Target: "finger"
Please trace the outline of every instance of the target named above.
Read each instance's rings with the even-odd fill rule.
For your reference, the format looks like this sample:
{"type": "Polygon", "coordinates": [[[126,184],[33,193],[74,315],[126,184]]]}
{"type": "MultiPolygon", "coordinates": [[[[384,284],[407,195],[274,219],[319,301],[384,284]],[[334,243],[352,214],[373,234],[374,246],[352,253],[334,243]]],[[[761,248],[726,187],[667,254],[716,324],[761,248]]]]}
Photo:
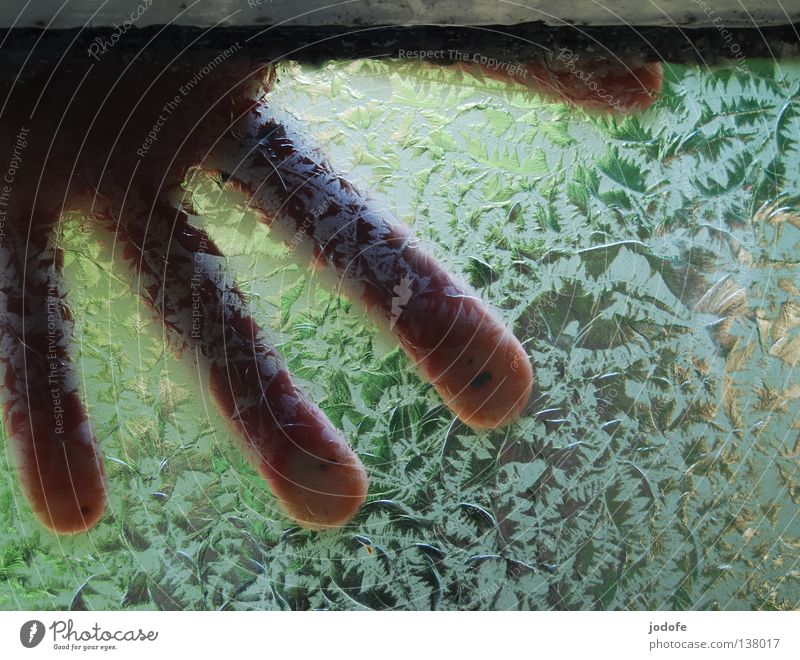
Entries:
{"type": "Polygon", "coordinates": [[[364,502],[368,482],[361,463],[344,438],[317,407],[295,387],[278,353],[266,344],[260,328],[248,314],[244,298],[225,273],[223,257],[207,235],[189,224],[187,215],[165,204],[158,204],[147,221],[140,220],[147,215],[125,212],[130,221],[122,220],[115,229],[124,246],[124,256],[138,272],[141,294],[155,308],[176,339],[191,351],[221,413],[244,442],[249,458],[269,484],[288,516],[310,529],[344,525],[364,502]]]}
{"type": "Polygon", "coordinates": [[[105,492],[101,460],[79,393],[77,375],[67,353],[72,323],[64,299],[65,288],[60,276],[60,251],[48,245],[51,223],[32,216],[31,211],[8,218],[0,244],[0,271],[3,275],[0,290],[0,363],[2,370],[4,417],[23,489],[35,514],[45,526],[59,533],[74,533],[93,527],[104,510],[105,492]]]}
{"type": "Polygon", "coordinates": [[[416,245],[407,228],[362,195],[353,185],[335,173],[319,154],[304,144],[299,132],[288,119],[278,120],[262,105],[241,119],[230,138],[223,140],[205,165],[224,173],[224,177],[249,197],[248,204],[256,208],[277,234],[334,271],[348,296],[360,301],[384,327],[392,333],[449,407],[466,423],[477,428],[492,428],[508,423],[520,415],[531,393],[533,372],[521,344],[480,299],[465,292],[435,260],[416,245]]]}

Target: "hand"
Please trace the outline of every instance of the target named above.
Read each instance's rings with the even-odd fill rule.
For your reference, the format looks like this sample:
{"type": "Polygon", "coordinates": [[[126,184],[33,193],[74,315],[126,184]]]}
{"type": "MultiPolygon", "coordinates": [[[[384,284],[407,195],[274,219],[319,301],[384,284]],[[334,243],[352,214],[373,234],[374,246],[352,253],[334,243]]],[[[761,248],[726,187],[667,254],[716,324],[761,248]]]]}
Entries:
{"type": "Polygon", "coordinates": [[[435,260],[417,247],[408,232],[333,171],[287,119],[278,118],[262,97],[273,81],[273,71],[235,53],[203,74],[219,54],[196,52],[177,65],[158,58],[132,63],[112,52],[99,68],[88,69],[83,62],[60,63],[67,73],[49,78],[50,69],[17,84],[12,93],[14,112],[3,120],[3,146],[10,159],[23,153],[9,198],[5,240],[0,247],[0,267],[3,271],[0,323],[5,390],[5,417],[25,491],[40,521],[57,532],[78,532],[96,523],[106,500],[102,464],[81,399],[69,354],[70,320],[59,275],[60,255],[52,245],[52,234],[64,210],[78,210],[112,230],[135,274],[137,287],[179,342],[191,350],[223,415],[290,517],[311,529],[341,525],[351,518],[366,496],[367,480],[362,466],[343,437],[292,382],[280,358],[246,310],[244,298],[220,263],[222,255],[175,198],[190,166],[196,165],[244,194],[266,224],[340,279],[344,290],[392,334],[458,417],[475,428],[493,428],[511,421],[522,412],[532,389],[533,371],[522,346],[480,300],[462,290],[435,260]],[[64,115],[43,112],[66,99],[72,99],[64,115]]]}

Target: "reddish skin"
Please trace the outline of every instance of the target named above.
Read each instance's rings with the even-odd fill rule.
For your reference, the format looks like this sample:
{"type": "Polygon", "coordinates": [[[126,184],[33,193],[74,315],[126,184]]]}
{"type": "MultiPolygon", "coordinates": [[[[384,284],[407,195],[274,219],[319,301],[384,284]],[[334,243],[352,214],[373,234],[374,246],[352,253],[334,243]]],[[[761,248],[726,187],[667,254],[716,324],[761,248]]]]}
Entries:
{"type": "Polygon", "coordinates": [[[116,226],[116,238],[123,243],[122,257],[135,269],[142,295],[161,317],[182,349],[188,349],[208,378],[210,391],[222,415],[227,419],[251,461],[270,486],[288,516],[313,530],[342,525],[354,515],[366,497],[368,479],[355,453],[316,405],[295,387],[278,353],[267,344],[260,328],[248,314],[245,298],[220,268],[222,255],[206,234],[190,225],[188,215],[166,204],[157,204],[150,214],[149,226],[138,221],[133,207],[116,226]]]}
{"type": "MultiPolygon", "coordinates": [[[[433,258],[412,245],[407,229],[377,209],[292,134],[265,136],[263,89],[271,86],[273,72],[240,55],[227,59],[198,81],[197,72],[220,53],[197,51],[177,57],[166,44],[134,59],[120,48],[106,54],[101,66],[92,67],[84,53],[0,79],[7,100],[0,132],[0,152],[11,162],[20,126],[30,129],[8,203],[5,244],[0,243],[4,279],[0,292],[0,336],[7,351],[0,359],[5,375],[5,419],[25,493],[42,524],[59,533],[79,532],[94,525],[103,511],[105,490],[99,453],[82,406],[67,353],[70,326],[63,302],[63,286],[54,296],[62,318],[48,334],[48,290],[59,282],[58,255],[47,247],[60,212],[78,210],[115,230],[144,295],[182,346],[189,347],[207,374],[213,399],[289,516],[308,528],[327,528],[347,523],[365,499],[368,484],[363,468],[343,437],[293,383],[281,360],[247,312],[243,297],[216,261],[213,243],[170,203],[192,165],[214,170],[257,139],[303,167],[280,172],[300,182],[289,190],[278,187],[269,162],[248,162],[247,173],[261,182],[256,186],[235,177],[230,182],[255,198],[261,186],[269,193],[260,211],[266,220],[290,231],[302,226],[317,258],[340,277],[344,288],[388,328],[458,416],[475,428],[494,428],[518,417],[530,396],[533,372],[522,346],[479,299],[465,294],[433,258]],[[318,222],[308,223],[313,195],[322,195],[334,214],[341,212],[352,232],[314,243],[318,222]],[[57,349],[64,433],[57,433],[47,354],[53,335],[61,342],[57,349]],[[195,337],[191,281],[200,259],[201,330],[195,337]],[[398,307],[394,288],[401,274],[413,279],[412,295],[398,307]],[[192,89],[185,94],[176,91],[192,80],[192,89]],[[159,121],[154,140],[146,138],[159,121]]],[[[550,66],[544,68],[562,97],[592,107],[583,90],[550,66]]],[[[632,107],[644,107],[645,99],[632,90],[629,76],[602,75],[621,96],[630,92],[632,107]]],[[[652,91],[660,86],[660,69],[645,64],[636,73],[652,91]]],[[[522,81],[509,77],[511,82],[540,86],[535,77],[522,81]]]]}
{"type": "Polygon", "coordinates": [[[493,429],[517,418],[530,397],[534,375],[522,345],[480,299],[465,292],[435,259],[415,245],[408,229],[337,175],[317,151],[305,144],[301,134],[274,121],[262,107],[241,117],[206,162],[224,173],[226,181],[247,197],[247,206],[260,211],[265,222],[280,235],[300,237],[308,244],[316,266],[331,268],[344,292],[359,300],[378,323],[393,333],[422,373],[461,420],[477,429],[493,429]],[[406,298],[398,300],[398,289],[407,281],[406,298]],[[316,214],[320,222],[306,221],[316,214]]]}
{"type": "Polygon", "coordinates": [[[509,423],[518,417],[529,400],[533,383],[533,370],[523,347],[501,320],[492,313],[480,299],[459,291],[451,276],[430,256],[421,251],[404,248],[403,253],[416,272],[429,283],[423,290],[414,292],[395,322],[394,331],[401,344],[421,370],[425,378],[433,384],[445,403],[463,422],[476,429],[493,429],[509,423]]]}
{"type": "Polygon", "coordinates": [[[594,112],[621,114],[641,111],[649,107],[660,95],[663,82],[662,65],[658,62],[627,62],[614,59],[602,60],[588,60],[565,53],[560,53],[546,59],[524,63],[520,67],[490,68],[469,62],[460,62],[450,65],[477,78],[485,77],[523,86],[544,95],[594,112]]]}
{"type": "Polygon", "coordinates": [[[70,318],[61,291],[57,289],[61,254],[47,247],[47,237],[56,215],[38,212],[32,216],[30,238],[18,231],[25,224],[17,220],[7,223],[5,239],[10,246],[3,256],[10,256],[9,271],[0,292],[5,314],[0,326],[0,343],[14,342],[13,349],[0,352],[0,362],[4,370],[4,419],[13,448],[22,486],[33,510],[44,525],[60,533],[74,533],[94,525],[102,514],[105,502],[103,474],[97,447],[75,384],[77,375],[67,353],[65,343],[70,318]]]}

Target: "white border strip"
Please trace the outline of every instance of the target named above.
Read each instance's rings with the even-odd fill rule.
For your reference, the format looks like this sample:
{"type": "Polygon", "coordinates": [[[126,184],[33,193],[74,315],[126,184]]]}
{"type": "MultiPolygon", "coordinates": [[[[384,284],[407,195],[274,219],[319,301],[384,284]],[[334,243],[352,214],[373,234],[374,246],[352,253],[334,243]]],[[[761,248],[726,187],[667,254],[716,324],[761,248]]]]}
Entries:
{"type": "Polygon", "coordinates": [[[442,659],[571,658],[575,657],[627,659],[662,658],[768,658],[772,660],[800,658],[800,612],[611,612],[538,613],[470,612],[466,613],[378,612],[133,612],[0,612],[0,651],[5,658],[83,657],[124,659],[185,658],[321,658],[325,660],[375,658],[383,660],[442,659]],[[41,640],[34,648],[26,648],[20,640],[41,640]]]}

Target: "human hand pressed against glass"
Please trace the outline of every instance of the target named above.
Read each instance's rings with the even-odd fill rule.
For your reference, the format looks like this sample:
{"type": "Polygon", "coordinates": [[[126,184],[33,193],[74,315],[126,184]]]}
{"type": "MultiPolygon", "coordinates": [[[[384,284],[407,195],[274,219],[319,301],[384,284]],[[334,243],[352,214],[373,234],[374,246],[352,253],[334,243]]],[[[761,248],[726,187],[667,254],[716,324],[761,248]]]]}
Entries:
{"type": "MultiPolygon", "coordinates": [[[[474,429],[492,429],[511,422],[521,414],[530,396],[534,372],[522,345],[482,301],[467,291],[415,242],[407,229],[334,171],[288,116],[280,118],[266,100],[275,72],[243,54],[154,51],[136,56],[113,51],[95,66],[81,52],[2,80],[7,104],[0,120],[0,145],[14,172],[0,193],[4,224],[0,239],[0,353],[5,421],[23,487],[33,510],[44,525],[59,533],[79,532],[94,525],[103,513],[106,487],[100,455],[79,393],[76,369],[69,356],[71,321],[60,273],[61,256],[52,239],[64,212],[77,210],[114,233],[114,252],[130,265],[132,284],[159,315],[178,346],[188,348],[221,413],[289,517],[309,529],[344,525],[365,501],[368,485],[366,472],[344,437],[293,383],[282,361],[248,311],[246,300],[225,268],[223,256],[179,199],[188,170],[195,166],[237,191],[276,236],[290,241],[309,262],[334,273],[346,295],[364,306],[376,323],[392,334],[453,413],[474,429]]],[[[481,72],[595,109],[635,109],[647,106],[661,86],[659,65],[591,64],[606,94],[599,95],[575,69],[543,62],[513,74],[492,69],[481,72]]]]}

